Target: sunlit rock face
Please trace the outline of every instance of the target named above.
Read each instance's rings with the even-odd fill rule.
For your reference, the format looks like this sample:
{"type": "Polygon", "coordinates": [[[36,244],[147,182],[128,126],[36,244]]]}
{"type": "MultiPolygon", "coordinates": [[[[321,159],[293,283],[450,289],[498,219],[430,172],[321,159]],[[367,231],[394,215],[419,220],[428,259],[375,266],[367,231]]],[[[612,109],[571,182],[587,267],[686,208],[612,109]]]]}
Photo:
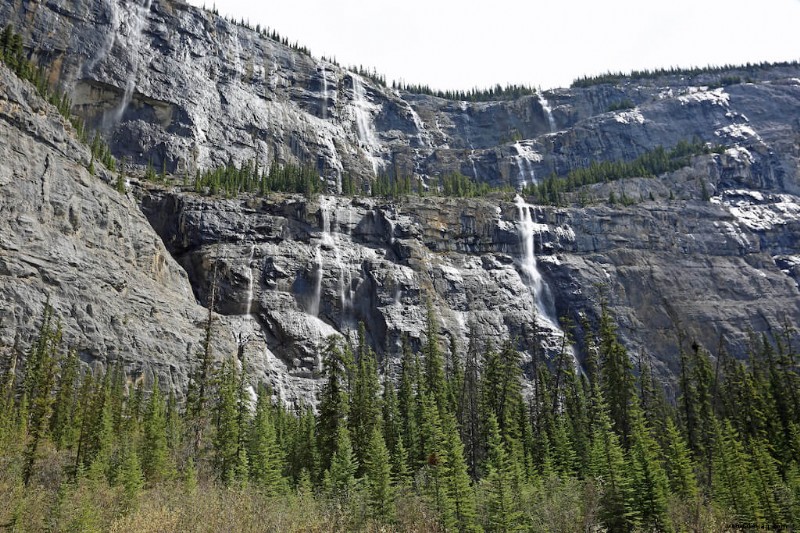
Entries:
{"type": "Polygon", "coordinates": [[[0,4],[0,24],[14,23],[32,54],[71,95],[77,112],[108,141],[116,157],[130,166],[162,168],[181,178],[228,163],[256,160],[261,168],[288,163],[316,168],[328,193],[312,198],[283,195],[221,199],[133,182],[126,197],[84,172],[90,155],[28,87],[3,70],[1,204],[9,212],[0,242],[0,291],[8,304],[0,322],[0,345],[11,346],[17,329],[32,331],[48,294],[85,362],[123,361],[129,370],[185,385],[203,337],[212,285],[216,288],[214,334],[217,357],[235,356],[286,400],[310,401],[318,384],[320,347],[330,334],[353,338],[362,321],[377,353],[395,363],[405,336],[414,347],[425,341],[426,307],[430,300],[445,346],[450,340],[460,355],[511,341],[524,355],[525,372],[563,349],[566,329],[572,333],[578,365],[585,354],[585,324],[596,325],[601,300],[606,300],[632,356],[650,358],[665,379],[676,373],[679,338],[744,357],[750,331],[775,336],[785,323],[800,323],[798,225],[800,67],[749,68],[691,77],[672,76],[545,92],[506,101],[459,102],[389,89],[355,73],[280,44],[256,32],[177,1],[53,0],[45,3],[16,1],[0,4]],[[455,173],[514,190],[598,161],[629,161],[646,152],[695,138],[724,147],[722,153],[696,157],[687,168],[656,178],[637,178],[586,187],[560,208],[532,205],[511,193],[473,200],[414,197],[397,202],[336,196],[344,174],[367,181],[378,175],[415,176],[433,188],[439,176],[455,173]],[[607,202],[612,193],[630,205],[607,202]]]}

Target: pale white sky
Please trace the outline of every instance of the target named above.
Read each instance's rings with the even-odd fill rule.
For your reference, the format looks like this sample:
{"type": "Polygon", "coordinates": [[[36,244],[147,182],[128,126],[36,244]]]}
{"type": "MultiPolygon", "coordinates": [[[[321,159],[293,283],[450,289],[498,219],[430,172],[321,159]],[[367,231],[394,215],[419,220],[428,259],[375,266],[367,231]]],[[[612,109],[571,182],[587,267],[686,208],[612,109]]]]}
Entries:
{"type": "Polygon", "coordinates": [[[593,0],[480,0],[279,0],[187,0],[194,5],[216,6],[221,13],[273,28],[286,37],[308,47],[314,56],[334,57],[343,65],[365,65],[392,79],[429,85],[435,89],[465,89],[510,83],[526,84],[546,88],[567,86],[576,77],[612,71],[677,66],[698,66],[800,59],[800,0],[593,0]]]}

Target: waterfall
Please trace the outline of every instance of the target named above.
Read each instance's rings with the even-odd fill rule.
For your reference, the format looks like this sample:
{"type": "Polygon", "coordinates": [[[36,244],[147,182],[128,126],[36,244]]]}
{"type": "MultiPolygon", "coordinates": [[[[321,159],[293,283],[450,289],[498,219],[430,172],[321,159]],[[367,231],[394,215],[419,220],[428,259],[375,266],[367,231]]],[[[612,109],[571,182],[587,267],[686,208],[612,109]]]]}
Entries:
{"type": "Polygon", "coordinates": [[[252,305],[254,298],[254,278],[252,268],[252,263],[254,259],[256,245],[251,245],[250,253],[247,261],[246,272],[248,283],[248,297],[246,307],[246,316],[252,316],[252,305]]]}
{"type": "Polygon", "coordinates": [[[535,235],[542,232],[543,226],[533,222],[532,213],[533,207],[525,202],[518,194],[515,199],[518,212],[518,231],[522,248],[521,267],[526,284],[531,292],[536,306],[538,315],[557,328],[556,324],[554,307],[549,289],[538,270],[534,242],[535,235]]]}
{"type": "Polygon", "coordinates": [[[430,148],[433,144],[429,134],[423,122],[411,104],[407,103],[409,110],[417,132],[417,139],[422,147],[430,148]]]}
{"type": "Polygon", "coordinates": [[[142,35],[147,19],[147,15],[151,6],[151,0],[140,0],[134,3],[133,9],[125,21],[128,27],[129,39],[129,51],[133,56],[132,64],[127,77],[123,98],[119,105],[113,113],[113,123],[118,124],[122,119],[132,99],[136,85],[141,55],[140,51],[142,35]]]}
{"type": "MultiPolygon", "coordinates": [[[[522,253],[519,260],[523,279],[531,294],[536,311],[537,326],[549,331],[550,338],[556,338],[560,347],[565,335],[558,323],[553,296],[550,288],[539,272],[535,252],[535,236],[540,234],[547,229],[546,225],[533,222],[533,211],[534,207],[526,203],[518,194],[515,199],[518,213],[518,232],[521,243],[522,253]]],[[[568,352],[573,360],[576,371],[582,372],[573,347],[569,345],[568,352]]]]}
{"type": "Polygon", "coordinates": [[[540,91],[538,99],[548,121],[550,133],[556,131],[557,127],[552,113],[552,109],[548,101],[540,91]]]}
{"type": "MultiPolygon", "coordinates": [[[[475,149],[471,147],[471,150],[469,158],[471,165],[473,173],[473,178],[478,181],[478,174],[474,159],[474,155],[475,149]]],[[[472,147],[471,143],[470,144],[472,147]]]]}
{"type": "Polygon", "coordinates": [[[535,174],[528,159],[524,150],[519,142],[515,142],[514,147],[518,154],[515,158],[519,171],[519,182],[520,188],[525,188],[530,183],[535,183],[535,174]]]}
{"type": "Polygon", "coordinates": [[[91,73],[95,66],[105,58],[111,50],[115,41],[118,32],[120,27],[120,19],[119,10],[117,7],[116,0],[106,0],[106,4],[108,8],[111,29],[106,34],[103,42],[97,51],[82,68],[84,75],[91,73]]]}
{"type": "Polygon", "coordinates": [[[320,239],[315,251],[315,287],[308,313],[315,316],[319,314],[323,278],[325,269],[323,250],[333,250],[334,269],[338,271],[338,291],[342,311],[345,312],[351,309],[354,295],[352,288],[352,276],[341,256],[340,235],[338,231],[332,230],[331,215],[335,213],[336,202],[335,197],[320,196],[320,214],[322,225],[320,239]]]}
{"type": "Polygon", "coordinates": [[[327,76],[326,70],[324,65],[321,66],[322,88],[322,108],[321,113],[322,119],[326,119],[327,114],[327,110],[329,99],[327,76]]]}
{"type": "Polygon", "coordinates": [[[377,175],[378,171],[378,161],[374,153],[380,147],[373,126],[370,113],[371,104],[367,101],[365,88],[361,79],[358,75],[351,73],[353,88],[353,104],[359,141],[363,144],[372,165],[374,173],[377,175]]]}
{"type": "Polygon", "coordinates": [[[518,155],[513,158],[519,170],[519,178],[520,184],[523,188],[530,183],[536,183],[536,176],[533,168],[532,163],[537,163],[542,161],[543,157],[528,146],[524,145],[520,142],[517,142],[513,145],[518,155]]]}

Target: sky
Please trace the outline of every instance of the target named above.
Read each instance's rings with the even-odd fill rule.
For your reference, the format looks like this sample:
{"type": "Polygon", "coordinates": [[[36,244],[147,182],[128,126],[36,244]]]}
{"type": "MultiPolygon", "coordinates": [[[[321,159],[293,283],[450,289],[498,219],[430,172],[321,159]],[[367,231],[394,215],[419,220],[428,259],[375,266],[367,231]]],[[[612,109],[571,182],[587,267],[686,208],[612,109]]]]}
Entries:
{"type": "Polygon", "coordinates": [[[216,7],[220,13],[277,30],[281,35],[309,48],[314,56],[335,57],[341,65],[361,65],[393,79],[444,90],[512,84],[523,84],[545,89],[568,86],[574,78],[612,71],[678,66],[686,67],[800,59],[800,0],[670,0],[666,2],[647,0],[533,0],[523,1],[501,0],[468,1],[460,0],[283,0],[278,2],[258,0],[187,0],[194,5],[216,7]]]}

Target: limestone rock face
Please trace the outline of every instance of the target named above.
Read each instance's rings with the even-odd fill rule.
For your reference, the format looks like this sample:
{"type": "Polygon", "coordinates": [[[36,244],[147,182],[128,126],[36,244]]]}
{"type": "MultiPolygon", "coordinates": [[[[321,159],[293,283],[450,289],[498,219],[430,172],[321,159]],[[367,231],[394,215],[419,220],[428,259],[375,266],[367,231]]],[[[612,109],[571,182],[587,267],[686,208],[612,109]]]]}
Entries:
{"type": "MultiPolygon", "coordinates": [[[[95,177],[88,173],[90,150],[75,140],[71,126],[51,107],[41,100],[30,85],[19,80],[4,67],[0,68],[0,211],[0,346],[11,347],[18,333],[23,347],[37,331],[48,299],[63,327],[66,346],[76,349],[83,362],[104,365],[113,360],[121,363],[132,376],[144,374],[149,381],[157,374],[162,382],[183,387],[199,351],[207,311],[196,303],[187,275],[177,264],[139,210],[134,196],[121,194],[103,180],[105,172],[101,167],[95,177]]],[[[220,327],[215,346],[219,355],[236,350],[232,337],[220,327]]]]}
{"type": "Polygon", "coordinates": [[[800,122],[800,66],[751,68],[687,77],[674,76],[565,89],[503,101],[461,102],[394,90],[176,0],[14,0],[0,5],[0,24],[13,23],[29,45],[29,51],[72,95],[76,111],[107,139],[116,157],[139,166],[150,164],[181,178],[231,161],[311,165],[328,184],[326,195],[211,198],[176,188],[131,182],[128,194],[119,195],[102,167],[94,178],[86,172],[90,156],[57,114],[5,69],[0,70],[0,295],[0,348],[12,346],[17,330],[30,336],[48,296],[64,323],[66,338],[89,364],[121,360],[129,370],[183,386],[200,347],[211,293],[215,286],[214,350],[218,357],[236,355],[256,381],[269,381],[284,400],[312,402],[319,383],[319,349],[330,334],[354,338],[360,321],[367,325],[368,341],[392,365],[406,336],[414,347],[425,341],[426,308],[429,300],[445,337],[463,354],[471,338],[479,351],[511,339],[524,354],[525,371],[562,349],[565,318],[575,326],[576,358],[584,354],[584,322],[595,323],[605,299],[632,355],[652,358],[665,379],[676,374],[679,337],[744,357],[748,331],[775,337],[784,324],[800,324],[800,122]],[[416,197],[396,201],[333,196],[344,173],[369,181],[377,175],[416,176],[434,188],[438,176],[459,172],[482,182],[516,188],[599,161],[631,160],[659,146],[667,148],[693,138],[725,147],[719,154],[695,157],[687,168],[662,176],[591,185],[566,198],[565,208],[529,206],[510,193],[472,200],[416,197]]]}
{"type": "Polygon", "coordinates": [[[334,186],[343,173],[368,179],[377,174],[431,177],[457,172],[494,184],[517,186],[599,160],[632,159],[658,145],[670,148],[680,140],[696,137],[708,142],[757,146],[766,181],[780,185],[797,171],[796,125],[790,120],[800,97],[800,67],[756,68],[690,77],[668,76],[651,80],[624,80],[620,84],[555,90],[511,100],[494,102],[459,102],[393,90],[335,65],[279,43],[256,32],[175,0],[53,0],[46,2],[17,0],[0,5],[0,23],[12,22],[31,45],[31,54],[71,91],[77,111],[105,133],[115,154],[136,163],[192,176],[196,169],[256,159],[264,169],[274,162],[311,165],[334,186]]]}
{"type": "MultiPolygon", "coordinates": [[[[679,337],[698,341],[716,353],[722,340],[728,352],[743,357],[747,349],[747,332],[774,334],[786,323],[800,319],[800,294],[797,283],[798,199],[787,194],[768,196],[738,191],[702,200],[695,176],[701,173],[713,189],[726,171],[726,155],[699,157],[694,166],[656,180],[632,180],[614,185],[620,194],[658,197],[629,207],[535,208],[533,245],[538,269],[545,281],[538,296],[527,278],[519,208],[507,198],[468,200],[413,198],[393,205],[370,199],[279,197],[269,199],[214,200],[176,191],[150,190],[143,196],[142,207],[176,259],[186,269],[200,300],[207,294],[214,274],[221,292],[220,312],[240,317],[248,309],[254,323],[263,330],[266,346],[297,376],[312,376],[317,364],[315,349],[329,333],[353,336],[359,321],[366,324],[370,342],[381,355],[397,356],[404,334],[417,346],[424,338],[427,299],[431,300],[443,334],[452,337],[462,353],[470,337],[481,349],[513,338],[528,362],[557,353],[562,338],[541,313],[540,301],[551,307],[550,317],[567,317],[573,324],[596,323],[604,298],[618,321],[621,334],[632,353],[650,357],[667,376],[676,370],[679,337]],[[681,199],[665,200],[670,191],[680,191],[681,199]]],[[[576,328],[579,358],[585,332],[576,328]]]]}

